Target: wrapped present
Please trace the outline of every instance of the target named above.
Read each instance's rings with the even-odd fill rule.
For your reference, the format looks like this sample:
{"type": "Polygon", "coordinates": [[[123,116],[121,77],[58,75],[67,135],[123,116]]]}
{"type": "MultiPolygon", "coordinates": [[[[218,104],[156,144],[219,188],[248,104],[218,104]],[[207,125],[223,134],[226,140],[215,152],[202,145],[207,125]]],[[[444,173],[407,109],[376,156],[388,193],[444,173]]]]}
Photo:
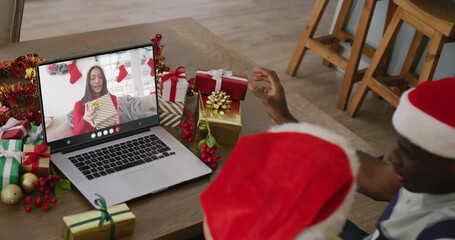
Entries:
{"type": "Polygon", "coordinates": [[[135,227],[136,218],[126,204],[120,204],[107,208],[104,198],[97,194],[98,198],[95,200],[95,204],[100,207],[100,210],[95,210],[73,215],[63,217],[63,238],[67,240],[76,240],[81,239],[85,240],[98,239],[114,239],[132,235],[135,227]]]}
{"type": "Polygon", "coordinates": [[[202,94],[200,97],[198,113],[197,129],[196,140],[204,139],[207,135],[208,132],[207,127],[206,120],[208,121],[211,133],[216,139],[217,143],[223,146],[234,146],[237,142],[241,129],[242,124],[241,119],[241,114],[240,101],[232,100],[229,110],[217,110],[208,108],[207,105],[208,96],[202,94]]]}
{"type": "Polygon", "coordinates": [[[18,184],[19,180],[19,169],[20,171],[19,164],[20,160],[24,154],[21,152],[23,143],[22,144],[22,140],[0,140],[0,191],[4,187],[9,184],[18,184]]]}
{"type": "Polygon", "coordinates": [[[25,143],[30,144],[37,145],[43,142],[44,140],[43,136],[42,125],[36,126],[37,125],[32,125],[31,128],[27,134],[27,136],[25,142],[25,143]]]}
{"type": "Polygon", "coordinates": [[[185,73],[185,69],[182,65],[175,70],[176,71],[170,72],[163,72],[161,79],[162,79],[161,91],[160,92],[161,96],[165,101],[176,102],[184,102],[188,87],[188,82],[185,73]]]}
{"type": "Polygon", "coordinates": [[[183,114],[184,106],[184,102],[174,102],[166,101],[160,97],[158,97],[159,105],[160,126],[178,127],[181,121],[182,116],[183,114]]]}
{"type": "Polygon", "coordinates": [[[243,76],[235,75],[230,71],[224,71],[223,69],[213,70],[208,70],[198,69],[196,73],[195,82],[195,91],[199,91],[203,94],[209,95],[214,91],[216,92],[223,91],[230,95],[232,100],[244,100],[247,91],[248,81],[247,77],[243,76]]]}
{"type": "Polygon", "coordinates": [[[27,172],[31,172],[40,177],[45,177],[49,175],[50,171],[50,149],[45,142],[43,142],[37,145],[28,144],[24,144],[23,149],[25,156],[21,164],[20,169],[23,173],[27,172]]]}
{"type": "Polygon", "coordinates": [[[91,105],[92,109],[97,111],[95,116],[94,121],[96,125],[96,129],[100,129],[115,125],[118,123],[118,116],[117,111],[110,95],[111,94],[105,94],[105,95],[94,100],[90,102],[90,107],[91,105]]]}
{"type": "Polygon", "coordinates": [[[6,123],[6,124],[1,127],[0,128],[0,133],[1,139],[22,139],[26,136],[28,131],[31,129],[31,125],[29,120],[18,120],[14,118],[10,118],[6,123]]]}

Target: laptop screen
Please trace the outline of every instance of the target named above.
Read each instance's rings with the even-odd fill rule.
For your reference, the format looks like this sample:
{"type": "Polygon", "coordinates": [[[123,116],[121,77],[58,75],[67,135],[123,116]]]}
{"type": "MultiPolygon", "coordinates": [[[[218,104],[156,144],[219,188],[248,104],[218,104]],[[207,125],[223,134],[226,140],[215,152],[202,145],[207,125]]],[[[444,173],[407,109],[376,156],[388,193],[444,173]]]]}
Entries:
{"type": "Polygon", "coordinates": [[[43,63],[38,66],[38,75],[40,90],[42,115],[46,124],[44,133],[47,142],[53,150],[80,145],[121,135],[123,133],[129,132],[158,124],[155,70],[155,65],[152,45],[142,45],[129,48],[86,56],[59,60],[43,63]]]}

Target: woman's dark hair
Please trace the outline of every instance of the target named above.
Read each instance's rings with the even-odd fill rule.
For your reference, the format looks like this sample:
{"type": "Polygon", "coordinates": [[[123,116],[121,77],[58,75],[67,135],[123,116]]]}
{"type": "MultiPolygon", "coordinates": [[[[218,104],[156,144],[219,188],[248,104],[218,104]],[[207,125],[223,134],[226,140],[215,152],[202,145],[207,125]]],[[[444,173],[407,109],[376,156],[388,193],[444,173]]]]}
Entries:
{"type": "Polygon", "coordinates": [[[92,70],[96,68],[100,70],[103,80],[102,90],[101,92],[101,96],[103,96],[108,93],[107,87],[107,83],[105,75],[103,69],[99,66],[95,66],[92,66],[87,73],[86,80],[86,85],[85,94],[83,98],[82,99],[82,105],[85,106],[85,103],[93,100],[93,97],[90,86],[90,75],[92,70]]]}

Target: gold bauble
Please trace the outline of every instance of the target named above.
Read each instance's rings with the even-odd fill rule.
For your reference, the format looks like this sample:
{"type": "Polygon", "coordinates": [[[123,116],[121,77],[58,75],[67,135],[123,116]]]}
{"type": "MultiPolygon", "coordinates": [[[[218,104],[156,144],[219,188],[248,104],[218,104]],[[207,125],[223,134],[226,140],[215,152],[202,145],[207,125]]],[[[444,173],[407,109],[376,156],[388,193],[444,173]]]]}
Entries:
{"type": "Polygon", "coordinates": [[[13,184],[9,184],[2,189],[1,194],[1,198],[4,203],[9,205],[16,204],[20,202],[23,196],[21,188],[17,185],[13,184]]]}
{"type": "Polygon", "coordinates": [[[35,174],[31,173],[26,173],[22,175],[20,181],[20,185],[24,191],[29,193],[34,191],[36,188],[34,184],[32,184],[36,181],[38,181],[38,177],[35,174]]]}

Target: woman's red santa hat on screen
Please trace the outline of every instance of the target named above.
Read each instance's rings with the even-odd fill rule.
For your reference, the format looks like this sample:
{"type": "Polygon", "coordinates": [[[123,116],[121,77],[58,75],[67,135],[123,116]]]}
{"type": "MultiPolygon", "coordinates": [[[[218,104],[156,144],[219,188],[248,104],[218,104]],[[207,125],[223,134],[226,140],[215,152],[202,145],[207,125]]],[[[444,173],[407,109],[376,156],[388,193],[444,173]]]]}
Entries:
{"type": "Polygon", "coordinates": [[[402,94],[399,104],[395,112],[392,120],[395,130],[402,136],[421,148],[433,154],[451,159],[455,159],[455,78],[447,78],[423,83],[414,88],[407,91],[402,94]]]}
{"type": "Polygon", "coordinates": [[[273,127],[268,132],[242,137],[237,144],[219,175],[201,196],[201,202],[206,218],[206,223],[214,239],[332,239],[339,234],[345,222],[356,189],[355,180],[359,164],[355,149],[342,137],[324,128],[306,123],[290,123],[273,127]]]}

